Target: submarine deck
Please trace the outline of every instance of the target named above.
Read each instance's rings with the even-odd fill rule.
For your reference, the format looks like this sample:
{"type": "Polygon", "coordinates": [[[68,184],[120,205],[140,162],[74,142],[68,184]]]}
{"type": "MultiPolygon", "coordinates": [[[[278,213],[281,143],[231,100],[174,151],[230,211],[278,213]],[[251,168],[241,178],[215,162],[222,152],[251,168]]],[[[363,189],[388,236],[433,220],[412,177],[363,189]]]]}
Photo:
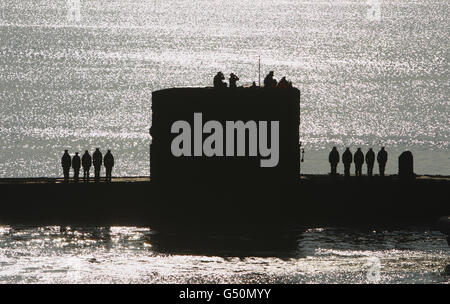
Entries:
{"type": "MultiPolygon", "coordinates": [[[[384,177],[376,176],[371,177],[367,176],[358,177],[354,176],[346,177],[342,175],[336,176],[313,174],[306,174],[299,176],[299,182],[305,181],[318,182],[325,182],[341,180],[353,181],[370,180],[381,180],[388,181],[401,180],[397,175],[388,175],[384,177]]],[[[33,177],[29,178],[0,178],[0,184],[64,184],[64,179],[60,177],[33,177]]],[[[112,177],[112,183],[147,183],[151,181],[151,178],[147,176],[123,176],[121,177],[112,177]]],[[[445,181],[450,182],[450,176],[436,175],[417,175],[415,179],[417,181],[438,181],[440,182],[445,181]]],[[[91,184],[95,184],[93,176],[91,176],[89,183],[91,184]]],[[[101,178],[99,183],[104,183],[106,178],[101,178]]],[[[69,183],[74,183],[73,178],[70,178],[69,183]]],[[[79,184],[84,184],[81,177],[80,179],[79,184]]]]}
{"type": "Polygon", "coordinates": [[[352,177],[321,175],[303,175],[293,183],[260,183],[213,184],[171,183],[159,184],[155,181],[151,182],[149,177],[115,177],[110,184],[101,179],[98,184],[91,179],[89,183],[64,182],[62,178],[0,178],[0,191],[2,198],[0,205],[0,224],[103,225],[141,225],[179,227],[184,230],[188,227],[228,229],[242,225],[248,225],[252,227],[279,227],[285,225],[302,225],[310,227],[340,226],[433,226],[440,217],[450,214],[450,205],[447,198],[450,184],[450,176],[421,175],[413,179],[400,179],[397,175],[366,177],[352,177]]]}

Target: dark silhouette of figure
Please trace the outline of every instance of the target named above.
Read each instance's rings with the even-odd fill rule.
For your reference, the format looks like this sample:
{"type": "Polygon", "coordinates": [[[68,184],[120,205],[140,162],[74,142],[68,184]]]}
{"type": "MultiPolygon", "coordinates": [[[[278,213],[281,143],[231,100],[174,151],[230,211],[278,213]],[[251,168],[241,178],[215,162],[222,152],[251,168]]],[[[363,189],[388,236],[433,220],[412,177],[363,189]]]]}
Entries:
{"type": "Polygon", "coordinates": [[[367,166],[367,172],[368,176],[373,176],[373,170],[375,159],[375,154],[372,148],[370,148],[368,152],[366,154],[365,159],[367,166]]]}
{"type": "Polygon", "coordinates": [[[229,83],[229,87],[232,88],[237,88],[237,84],[235,83],[240,79],[233,73],[230,74],[229,83]]]}
{"type": "Polygon", "coordinates": [[[415,176],[413,168],[413,155],[410,151],[406,151],[402,153],[401,154],[398,159],[398,173],[399,177],[404,178],[414,178],[415,176]]]}
{"type": "Polygon", "coordinates": [[[257,86],[255,81],[253,81],[251,88],[256,88],[257,86]]]}
{"type": "Polygon", "coordinates": [[[213,80],[214,86],[214,88],[226,88],[227,86],[227,85],[224,81],[225,78],[222,72],[218,72],[214,78],[213,80]]]}
{"type": "Polygon", "coordinates": [[[99,148],[96,148],[95,152],[93,154],[94,175],[94,180],[95,182],[99,182],[100,178],[100,172],[102,164],[103,157],[101,152],[100,152],[99,148]]]}
{"type": "Polygon", "coordinates": [[[85,152],[82,157],[83,174],[83,181],[85,182],[89,182],[90,175],[89,172],[92,165],[92,158],[87,149],[85,152]]]}
{"type": "Polygon", "coordinates": [[[79,173],[81,165],[81,160],[78,154],[80,153],[76,152],[72,159],[72,167],[74,171],[74,181],[77,182],[79,181],[79,173]]]}
{"type": "Polygon", "coordinates": [[[388,155],[386,151],[385,152],[385,147],[382,147],[380,151],[378,152],[377,157],[377,161],[379,165],[379,172],[380,176],[385,176],[384,171],[385,173],[385,167],[388,159],[388,155]]]}
{"type": "Polygon", "coordinates": [[[64,181],[64,182],[68,182],[69,180],[69,175],[71,164],[71,158],[68,152],[68,150],[65,150],[63,155],[61,159],[61,164],[63,169],[64,181]]]}
{"type": "Polygon", "coordinates": [[[358,148],[354,155],[355,171],[355,175],[358,176],[362,176],[362,168],[364,161],[364,155],[360,148],[358,148]]]}
{"type": "Polygon", "coordinates": [[[337,173],[337,164],[339,163],[340,157],[339,152],[338,152],[336,147],[333,147],[331,152],[329,154],[329,162],[331,166],[331,175],[336,175],[337,173]]]}
{"type": "Polygon", "coordinates": [[[264,82],[264,87],[269,88],[276,88],[277,86],[277,81],[273,78],[274,74],[273,70],[272,72],[271,70],[268,75],[265,77],[264,82]]]}
{"type": "Polygon", "coordinates": [[[344,165],[344,174],[346,177],[350,176],[350,167],[353,160],[353,157],[351,152],[348,146],[342,156],[342,161],[344,165]]]}
{"type": "Polygon", "coordinates": [[[104,165],[106,169],[106,180],[107,182],[111,182],[112,176],[112,171],[114,164],[114,158],[111,152],[111,150],[108,150],[104,157],[104,165]]]}
{"type": "Polygon", "coordinates": [[[287,88],[292,88],[292,82],[286,80],[286,77],[282,77],[282,78],[279,82],[277,87],[280,88],[286,89],[287,88]]]}

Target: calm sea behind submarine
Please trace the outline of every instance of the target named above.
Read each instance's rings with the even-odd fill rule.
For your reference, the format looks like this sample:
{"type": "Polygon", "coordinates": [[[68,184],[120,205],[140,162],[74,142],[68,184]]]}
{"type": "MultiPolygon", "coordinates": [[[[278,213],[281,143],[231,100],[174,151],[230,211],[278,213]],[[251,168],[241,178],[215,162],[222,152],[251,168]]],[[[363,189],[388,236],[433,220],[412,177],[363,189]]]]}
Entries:
{"type": "MultiPolygon", "coordinates": [[[[379,149],[383,144],[389,153],[387,173],[397,173],[397,156],[407,148],[414,153],[416,173],[450,175],[450,134],[449,67],[450,3],[446,0],[381,0],[381,21],[368,20],[366,1],[219,0],[99,0],[81,1],[80,21],[67,19],[68,3],[64,0],[2,0],[0,6],[0,177],[62,176],[59,160],[65,148],[72,152],[99,147],[112,150],[116,159],[115,175],[131,176],[148,174],[152,91],[177,86],[212,86],[212,77],[220,70],[226,74],[235,72],[245,86],[258,79],[258,59],[260,55],[262,74],[274,69],[276,79],[286,75],[301,91],[301,138],[305,152],[302,173],[329,173],[327,155],[334,144],[342,152],[345,146],[379,149]]],[[[0,282],[106,283],[110,282],[161,283],[181,282],[266,283],[348,283],[371,282],[367,272],[374,258],[380,259],[380,283],[450,283],[449,277],[441,273],[449,262],[448,247],[442,234],[420,228],[360,231],[328,228],[293,229],[282,245],[270,237],[248,236],[231,239],[222,235],[209,235],[180,245],[173,241],[174,236],[159,235],[150,228],[132,227],[44,227],[0,226],[0,282]]]]}

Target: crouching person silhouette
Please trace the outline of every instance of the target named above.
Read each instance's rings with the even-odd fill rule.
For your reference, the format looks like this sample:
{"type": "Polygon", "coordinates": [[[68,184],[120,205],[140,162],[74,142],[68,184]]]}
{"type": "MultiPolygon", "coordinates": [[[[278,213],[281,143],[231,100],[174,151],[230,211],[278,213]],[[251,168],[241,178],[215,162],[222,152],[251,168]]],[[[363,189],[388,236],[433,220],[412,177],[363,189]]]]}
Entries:
{"type": "Polygon", "coordinates": [[[102,164],[103,157],[101,152],[100,152],[99,148],[96,148],[95,152],[93,154],[94,175],[94,180],[95,182],[99,182],[100,180],[100,172],[102,164]]]}
{"type": "Polygon", "coordinates": [[[83,175],[83,182],[89,182],[90,174],[89,172],[92,165],[92,158],[88,151],[89,150],[86,150],[82,157],[83,175]]]}
{"type": "Polygon", "coordinates": [[[226,88],[227,86],[228,85],[224,82],[225,78],[222,72],[218,72],[214,78],[213,80],[214,88],[226,88]]]}
{"type": "Polygon", "coordinates": [[[111,152],[111,150],[108,150],[104,157],[104,165],[106,169],[106,180],[107,182],[111,182],[112,178],[112,171],[114,164],[114,158],[111,152]]]}

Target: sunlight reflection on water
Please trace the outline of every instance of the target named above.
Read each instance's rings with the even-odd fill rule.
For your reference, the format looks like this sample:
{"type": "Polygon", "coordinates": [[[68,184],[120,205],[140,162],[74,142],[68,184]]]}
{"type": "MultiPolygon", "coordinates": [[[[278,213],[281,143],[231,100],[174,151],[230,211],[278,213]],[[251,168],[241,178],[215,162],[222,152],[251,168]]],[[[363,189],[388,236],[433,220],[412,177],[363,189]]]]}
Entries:
{"type": "MultiPolygon", "coordinates": [[[[237,73],[245,86],[258,79],[258,55],[262,61],[262,74],[274,69],[277,78],[286,75],[302,91],[301,106],[302,114],[301,137],[306,153],[302,169],[306,173],[328,173],[328,151],[334,144],[342,151],[345,146],[368,148],[386,145],[389,153],[388,174],[397,172],[396,158],[402,150],[409,149],[414,152],[416,173],[450,174],[449,150],[450,124],[448,41],[450,4],[445,0],[407,1],[383,0],[383,17],[380,23],[367,23],[365,1],[323,1],[265,0],[219,1],[203,0],[83,1],[82,24],[67,24],[65,0],[45,1],[1,0],[0,8],[0,177],[61,176],[59,161],[64,148],[72,152],[99,147],[112,150],[116,159],[115,175],[146,175],[149,168],[149,127],[151,123],[151,93],[155,90],[177,86],[209,86],[218,70],[237,73]]],[[[259,249],[251,251],[220,246],[227,238],[207,238],[207,242],[179,248],[172,240],[156,235],[150,228],[132,227],[77,228],[0,226],[0,282],[81,283],[135,282],[156,283],[273,283],[366,282],[366,258],[376,255],[381,261],[381,283],[449,283],[449,278],[440,274],[449,261],[444,236],[438,233],[420,230],[362,232],[324,228],[297,231],[292,243],[280,250],[275,239],[257,243],[259,249]]]]}
{"type": "Polygon", "coordinates": [[[1,4],[0,77],[0,176],[61,176],[58,160],[66,147],[72,152],[100,147],[104,150],[111,148],[117,158],[116,175],[143,175],[148,173],[151,91],[176,86],[210,86],[212,77],[218,70],[237,73],[245,85],[257,79],[257,59],[261,54],[263,72],[275,70],[277,78],[286,75],[302,90],[302,114],[301,137],[306,153],[303,168],[304,173],[328,173],[327,153],[334,144],[342,151],[345,146],[368,148],[386,145],[390,155],[387,173],[397,172],[396,157],[405,149],[411,149],[416,157],[415,169],[418,173],[450,174],[449,149],[449,89],[448,72],[449,2],[444,0],[429,0],[423,3],[404,1],[383,1],[383,20],[377,23],[367,22],[365,1],[216,1],[83,1],[81,24],[67,24],[66,1],[5,1],[1,4]]]}
{"type": "MultiPolygon", "coordinates": [[[[149,228],[135,227],[64,227],[54,226],[40,227],[0,226],[0,281],[6,283],[126,283],[130,282],[141,283],[316,283],[320,282],[363,283],[367,282],[367,258],[376,257],[381,261],[381,283],[450,283],[449,278],[441,274],[443,269],[449,262],[448,249],[443,235],[435,232],[414,229],[403,231],[371,231],[365,232],[340,229],[320,229],[298,230],[295,234],[292,245],[294,249],[293,254],[289,256],[262,253],[256,250],[238,249],[233,251],[229,248],[217,250],[195,251],[188,253],[180,253],[173,249],[152,248],[158,234],[149,228]]],[[[270,247],[271,240],[267,239],[266,247],[270,247]]],[[[204,248],[209,248],[207,242],[204,248]]]]}

